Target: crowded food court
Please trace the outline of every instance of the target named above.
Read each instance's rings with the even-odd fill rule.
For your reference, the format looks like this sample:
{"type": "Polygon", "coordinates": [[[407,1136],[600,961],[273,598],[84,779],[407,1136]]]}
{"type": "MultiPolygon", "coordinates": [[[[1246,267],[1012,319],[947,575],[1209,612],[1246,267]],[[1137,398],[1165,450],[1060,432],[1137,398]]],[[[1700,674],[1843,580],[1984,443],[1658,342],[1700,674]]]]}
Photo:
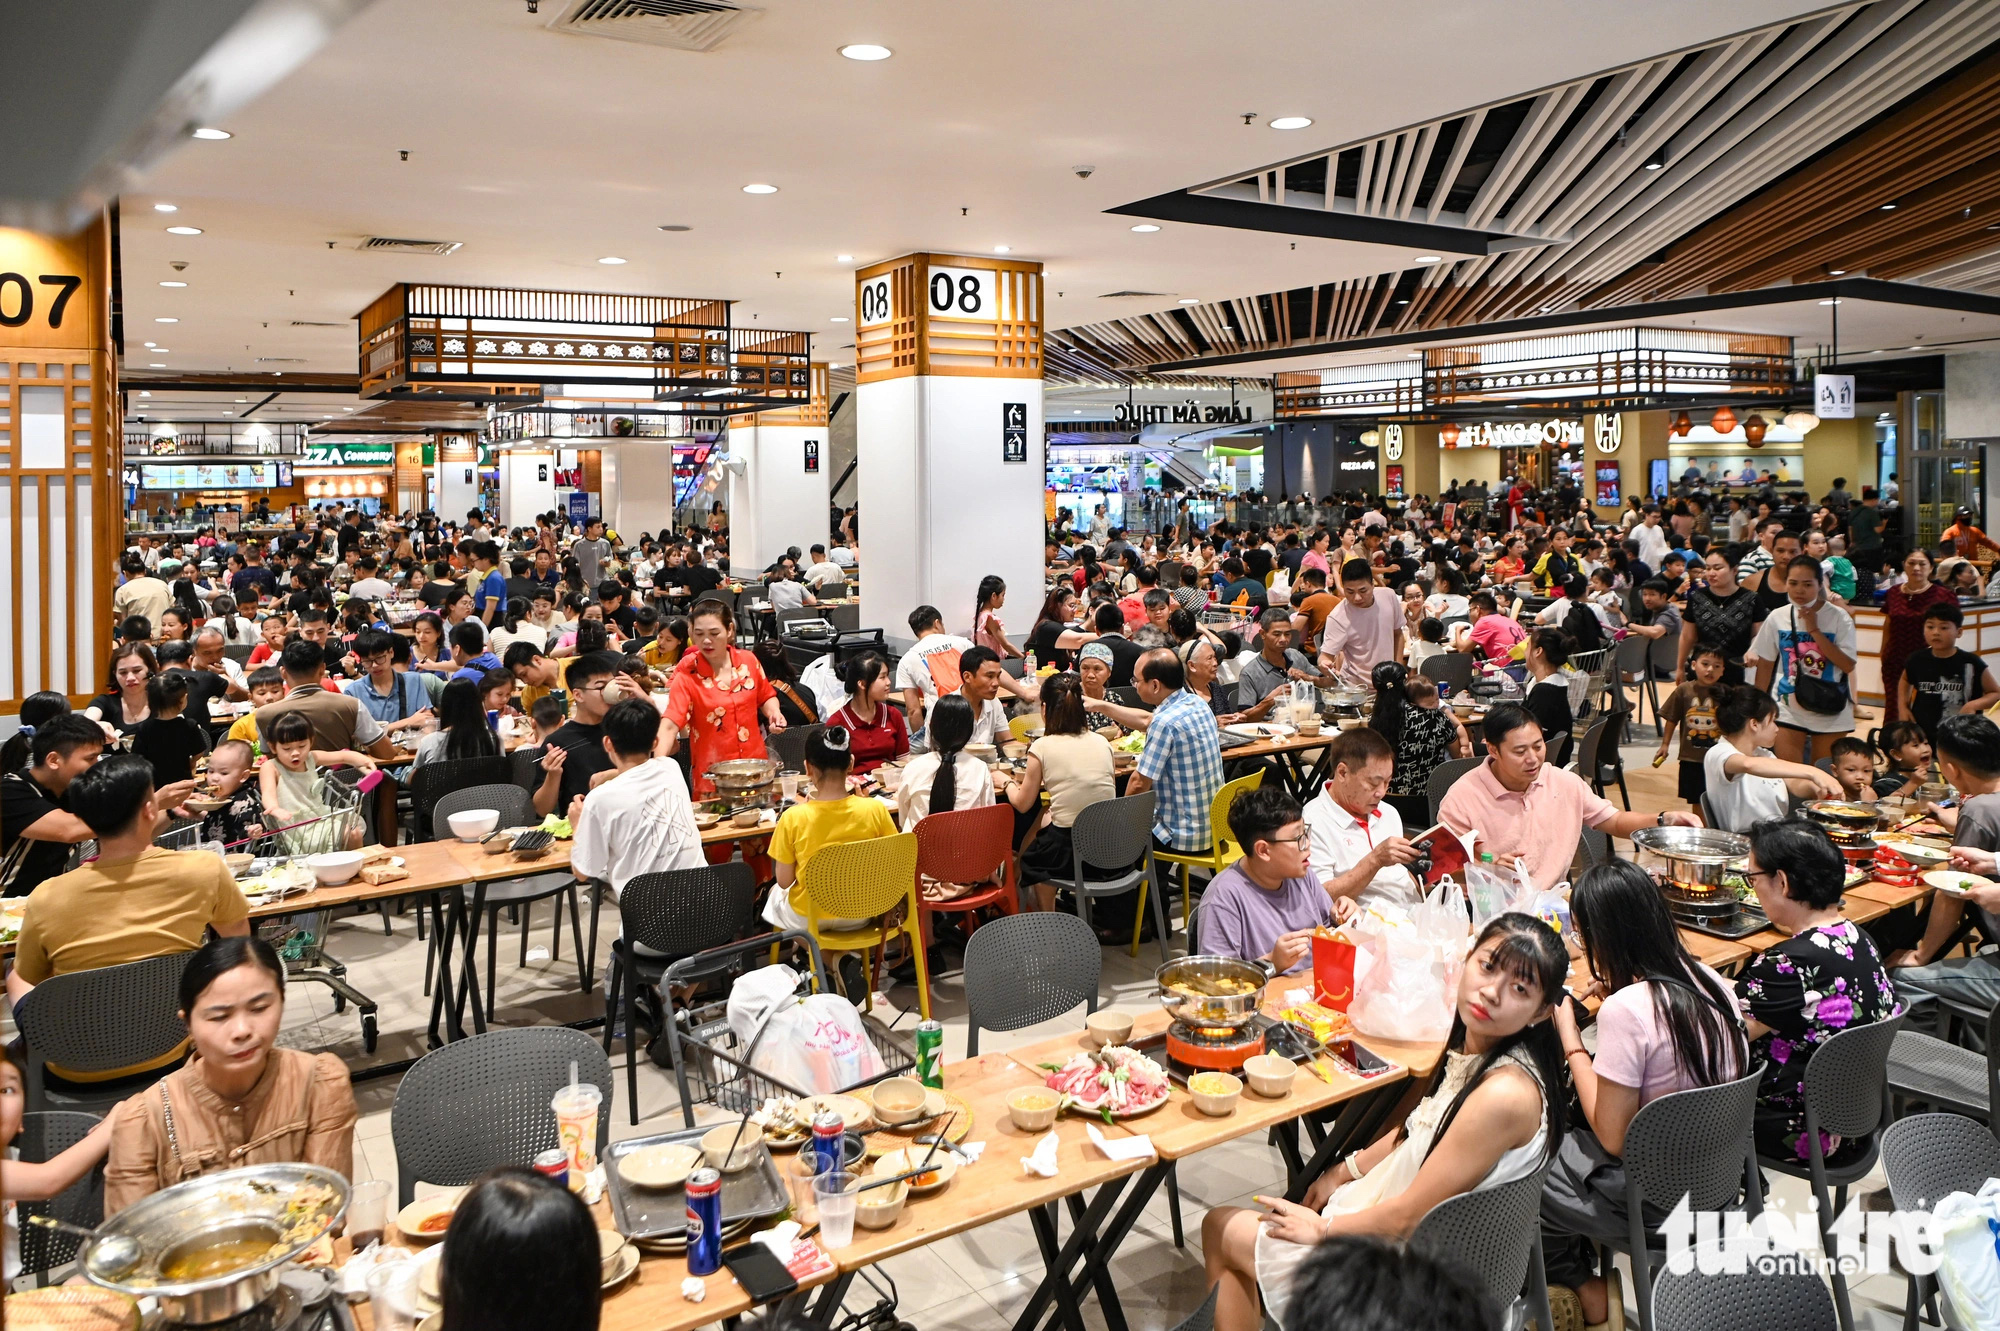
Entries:
{"type": "Polygon", "coordinates": [[[0,669],[0,1315],[8,1327],[164,1331],[898,1331],[1838,1331],[2000,1325],[2000,557],[1987,448],[2000,434],[2000,309],[1982,158],[2000,142],[1999,12],[1950,0],[1654,5],[1645,16],[1545,0],[1520,13],[1443,10],[1449,45],[1510,56],[1474,91],[1385,6],[1140,14],[1110,1],[1006,24],[914,5],[244,2],[174,18],[159,0],[120,15],[6,14],[0,32],[72,69],[0,91],[37,154],[0,197],[0,669]],[[1185,73],[1168,108],[1113,94],[1105,71],[1185,73]],[[1323,57],[1405,72],[1372,101],[1326,79],[1323,57]],[[1003,76],[1024,68],[1061,76],[1068,110],[1003,76]]]}

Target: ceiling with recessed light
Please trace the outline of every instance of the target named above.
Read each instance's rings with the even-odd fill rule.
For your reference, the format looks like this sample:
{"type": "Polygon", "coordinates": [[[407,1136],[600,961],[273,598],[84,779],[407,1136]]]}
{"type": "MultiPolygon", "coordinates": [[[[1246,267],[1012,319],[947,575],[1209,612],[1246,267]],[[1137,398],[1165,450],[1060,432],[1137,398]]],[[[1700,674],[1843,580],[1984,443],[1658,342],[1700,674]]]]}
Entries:
{"type": "Polygon", "coordinates": [[[1593,309],[1856,274],[2000,290],[2000,56],[2000,8],[1986,0],[1877,0],[1839,5],[1517,95],[1277,158],[1125,205],[1120,212],[1222,229],[1391,241],[1432,249],[1377,271],[1194,307],[1065,327],[1048,346],[1050,366],[1072,374],[1139,372],[1296,348],[1314,353],[1351,341],[1593,309]]]}
{"type": "MultiPolygon", "coordinates": [[[[1230,179],[1307,141],[1350,143],[1516,98],[1527,84],[1582,79],[1656,58],[1664,34],[1703,45],[1820,8],[1804,0],[1663,0],[1615,7],[1588,0],[1436,0],[1424,5],[1276,0],[1253,6],[1099,0],[1027,10],[903,0],[776,0],[698,33],[705,51],[581,34],[568,0],[542,0],[538,15],[517,0],[395,0],[363,8],[283,81],[216,124],[230,139],[182,142],[122,196],[123,325],[128,338],[160,317],[178,317],[167,372],[354,372],[353,315],[395,281],[425,281],[729,298],[739,323],[815,330],[818,354],[838,365],[848,356],[853,267],[917,250],[1005,253],[1046,263],[1049,327],[1087,326],[1106,312],[1185,311],[1200,326],[1230,293],[1373,281],[1436,247],[1248,231],[1118,215],[1110,210],[1200,181],[1230,179]],[[858,45],[886,47],[886,58],[854,59],[858,45]]],[[[126,366],[136,379],[151,366],[128,341],[126,366]]]]}

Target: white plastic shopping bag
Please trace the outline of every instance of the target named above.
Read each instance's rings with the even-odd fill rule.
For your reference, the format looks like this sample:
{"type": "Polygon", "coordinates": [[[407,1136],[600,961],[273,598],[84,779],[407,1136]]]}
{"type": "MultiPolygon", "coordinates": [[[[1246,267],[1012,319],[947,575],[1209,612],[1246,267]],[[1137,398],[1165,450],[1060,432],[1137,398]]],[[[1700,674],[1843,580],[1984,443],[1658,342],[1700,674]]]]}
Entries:
{"type": "Polygon", "coordinates": [[[839,995],[820,993],[796,996],[800,975],[788,966],[773,965],[748,973],[734,982],[725,1012],[740,1049],[751,1050],[748,1061],[752,1070],[792,1087],[818,1094],[839,1092],[881,1075],[887,1069],[853,1004],[839,995]]]}
{"type": "Polygon", "coordinates": [[[1950,1194],[1939,1202],[1932,1213],[1941,1261],[1936,1276],[1955,1314],[1952,1324],[1978,1331],[2000,1331],[2000,1246],[2000,1180],[1988,1179],[1977,1195],[1961,1192],[1950,1194]]]}
{"type": "Polygon", "coordinates": [[[1405,1041],[1442,1040],[1448,1036],[1453,1023],[1458,977],[1471,941],[1471,923],[1465,899],[1457,884],[1447,878],[1425,899],[1404,912],[1385,909],[1367,912],[1344,927],[1355,942],[1355,996],[1347,1012],[1357,1033],[1405,1041]]]}

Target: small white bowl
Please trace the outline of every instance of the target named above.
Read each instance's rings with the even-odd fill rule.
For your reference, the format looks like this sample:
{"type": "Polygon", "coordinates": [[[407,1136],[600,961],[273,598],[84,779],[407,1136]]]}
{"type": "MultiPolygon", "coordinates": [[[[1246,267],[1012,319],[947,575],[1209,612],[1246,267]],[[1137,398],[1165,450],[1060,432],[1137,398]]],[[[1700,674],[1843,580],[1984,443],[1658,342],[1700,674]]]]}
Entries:
{"type": "Polygon", "coordinates": [[[701,1139],[701,1149],[707,1165],[724,1173],[733,1173],[748,1167],[755,1161],[764,1141],[762,1129],[757,1124],[747,1123],[742,1125],[740,1131],[737,1123],[726,1123],[707,1132],[701,1139]],[[730,1149],[732,1140],[736,1143],[733,1154],[730,1149]]]}
{"type": "Polygon", "coordinates": [[[899,1125],[913,1121],[922,1116],[927,1102],[926,1088],[922,1082],[910,1077],[891,1077],[871,1087],[870,1098],[875,1116],[882,1124],[899,1125]]]}
{"type": "Polygon", "coordinates": [[[365,858],[360,851],[339,851],[316,854],[306,857],[305,863],[311,868],[319,884],[329,886],[345,884],[357,875],[365,858]]]}
{"type": "Polygon", "coordinates": [[[475,842],[493,832],[499,824],[500,816],[498,810],[480,809],[454,813],[448,816],[447,821],[452,834],[462,841],[475,842]]]}
{"type": "Polygon", "coordinates": [[[1296,1064],[1284,1056],[1266,1053],[1245,1060],[1244,1072],[1252,1090],[1265,1098],[1283,1098],[1289,1095],[1293,1088],[1296,1064]]]}
{"type": "Polygon", "coordinates": [[[1122,1045],[1130,1038],[1135,1024],[1134,1016],[1130,1013],[1107,1010],[1089,1014],[1086,1018],[1086,1041],[1099,1047],[1122,1045]]]}

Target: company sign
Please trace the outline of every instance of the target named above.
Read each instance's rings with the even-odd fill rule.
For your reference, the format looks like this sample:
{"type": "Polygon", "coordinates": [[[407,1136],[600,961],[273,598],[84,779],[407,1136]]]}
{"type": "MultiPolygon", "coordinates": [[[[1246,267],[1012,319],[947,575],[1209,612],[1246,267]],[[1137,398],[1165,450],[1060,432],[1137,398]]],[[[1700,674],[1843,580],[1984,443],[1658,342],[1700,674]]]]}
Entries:
{"type": "Polygon", "coordinates": [[[1366,493],[1379,493],[1380,473],[1376,449],[1355,439],[1341,438],[1336,441],[1334,453],[1335,477],[1331,488],[1337,491],[1360,491],[1366,493]]]}
{"type": "Polygon", "coordinates": [[[1543,421],[1482,421],[1461,426],[1457,447],[1520,448],[1546,446],[1572,446],[1584,444],[1585,438],[1584,421],[1580,418],[1563,418],[1543,421]]]}
{"type": "Polygon", "coordinates": [[[1122,402],[1114,404],[1114,422],[1121,426],[1136,426],[1152,424],[1182,424],[1217,425],[1254,423],[1254,411],[1249,405],[1236,403],[1204,404],[1189,400],[1181,403],[1142,403],[1122,402]]]}
{"type": "Polygon", "coordinates": [[[343,442],[331,440],[319,441],[308,440],[297,464],[302,467],[392,466],[394,462],[394,444],[390,442],[343,442]]]}

